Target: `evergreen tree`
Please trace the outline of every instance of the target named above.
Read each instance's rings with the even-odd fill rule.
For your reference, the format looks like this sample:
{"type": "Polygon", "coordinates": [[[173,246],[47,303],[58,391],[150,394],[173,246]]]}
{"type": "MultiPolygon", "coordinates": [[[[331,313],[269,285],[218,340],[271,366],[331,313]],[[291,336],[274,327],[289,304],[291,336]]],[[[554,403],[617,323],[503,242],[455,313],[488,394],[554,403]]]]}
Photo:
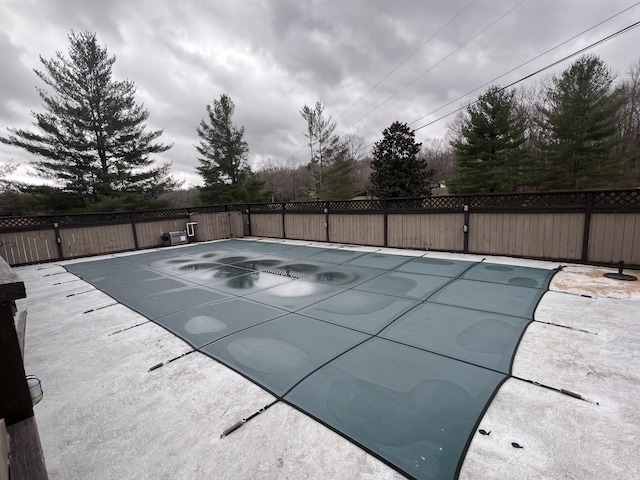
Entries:
{"type": "Polygon", "coordinates": [[[79,34],[71,33],[68,37],[70,43],[68,58],[59,51],[55,59],[48,60],[40,58],[45,70],[34,72],[53,92],[38,88],[45,113],[33,113],[38,132],[10,128],[11,135],[0,138],[3,143],[19,147],[38,157],[32,164],[38,176],[55,181],[56,186],[40,189],[45,199],[50,198],[49,208],[54,208],[63,196],[78,209],[93,209],[100,204],[117,208],[126,201],[135,206],[142,200],[152,199],[176,186],[169,174],[169,163],[154,168],[150,155],[168,150],[172,146],[156,142],[163,130],[147,131],[145,123],[149,116],[148,110],[135,102],[135,84],[130,81],[116,81],[112,79],[112,67],[116,58],[108,55],[106,48],[99,46],[95,33],[85,32],[79,34]]]}
{"type": "Polygon", "coordinates": [[[467,108],[467,114],[462,123],[459,138],[452,142],[456,158],[455,175],[448,184],[451,193],[461,194],[466,193],[511,192],[523,185],[528,185],[531,181],[531,167],[528,163],[526,152],[523,146],[525,139],[524,119],[518,110],[514,98],[514,92],[492,86],[467,108]]]}
{"type": "Polygon", "coordinates": [[[427,162],[417,156],[422,145],[415,142],[415,134],[406,123],[395,122],[383,132],[383,138],[374,144],[373,152],[372,171],[370,178],[370,194],[379,198],[412,197],[431,195],[431,183],[435,172],[427,166],[427,162]]]}
{"type": "Polygon", "coordinates": [[[355,160],[350,156],[346,145],[343,145],[338,151],[334,153],[332,161],[325,170],[324,185],[324,200],[340,200],[351,199],[354,195],[354,182],[353,175],[355,167],[355,160]]]}
{"type": "Polygon", "coordinates": [[[319,200],[346,199],[353,197],[353,173],[355,161],[349,154],[349,145],[341,140],[339,136],[334,133],[337,124],[330,118],[324,118],[324,107],[321,102],[317,101],[313,109],[305,105],[300,112],[307,125],[307,130],[305,134],[309,141],[310,153],[310,161],[307,167],[312,175],[314,182],[314,197],[319,200]]]}
{"type": "Polygon", "coordinates": [[[541,173],[539,188],[556,190],[571,189],[604,188],[614,187],[624,173],[625,157],[615,150],[623,139],[617,129],[618,113],[622,104],[622,96],[619,89],[614,88],[613,77],[605,63],[596,56],[588,55],[580,58],[559,76],[553,77],[550,88],[546,92],[545,104],[540,107],[543,138],[541,173]]]}
{"type": "Polygon", "coordinates": [[[196,169],[204,179],[204,185],[199,189],[201,201],[208,204],[215,203],[258,202],[267,201],[270,192],[264,191],[264,182],[254,175],[247,161],[249,150],[248,144],[244,139],[244,127],[239,128],[234,125],[232,118],[235,110],[235,106],[230,97],[223,93],[219,100],[214,100],[213,105],[206,105],[208,116],[207,121],[202,120],[196,130],[200,139],[199,144],[195,147],[202,157],[198,159],[201,165],[196,169]]]}

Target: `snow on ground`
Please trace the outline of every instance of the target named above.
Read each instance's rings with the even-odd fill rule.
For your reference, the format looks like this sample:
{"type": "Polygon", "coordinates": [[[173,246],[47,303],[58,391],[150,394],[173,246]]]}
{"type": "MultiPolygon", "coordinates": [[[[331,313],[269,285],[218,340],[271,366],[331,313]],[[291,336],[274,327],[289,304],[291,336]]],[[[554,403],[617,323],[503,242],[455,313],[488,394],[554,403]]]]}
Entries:
{"type": "MultiPolygon", "coordinates": [[[[28,298],[19,302],[19,309],[28,308],[25,371],[42,379],[45,396],[35,410],[50,479],[213,479],[399,479],[404,477],[338,435],[294,409],[279,402],[222,440],[222,431],[273,401],[273,397],[246,379],[200,353],[193,353],[149,373],[149,368],[189,351],[191,347],[162,329],[66,271],[59,263],[15,268],[26,285],[28,298]]],[[[461,479],[640,479],[640,282],[620,282],[603,278],[602,272],[615,270],[569,264],[555,276],[517,350],[512,377],[503,384],[479,425],[491,435],[474,435],[460,475],[461,479]],[[580,394],[586,401],[520,380],[529,380],[580,394]],[[541,321],[575,328],[569,329],[541,321]]],[[[486,257],[365,247],[360,250],[473,260],[486,257]]],[[[557,263],[487,256],[485,261],[556,269],[557,263]]],[[[292,244],[328,247],[327,243],[287,242],[292,244]]]]}

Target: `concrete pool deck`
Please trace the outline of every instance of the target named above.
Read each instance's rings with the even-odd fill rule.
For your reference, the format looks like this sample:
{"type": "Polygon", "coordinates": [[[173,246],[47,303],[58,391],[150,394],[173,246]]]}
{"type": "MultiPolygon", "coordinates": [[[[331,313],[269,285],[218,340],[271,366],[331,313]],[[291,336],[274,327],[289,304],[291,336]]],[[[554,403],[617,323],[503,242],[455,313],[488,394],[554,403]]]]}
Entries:
{"type": "MultiPolygon", "coordinates": [[[[58,263],[15,268],[25,283],[28,297],[19,303],[19,309],[28,308],[25,369],[42,380],[45,396],[35,410],[50,478],[192,478],[277,479],[286,478],[393,479],[405,477],[335,433],[284,403],[276,404],[227,437],[220,439],[222,431],[273,401],[273,397],[248,380],[198,352],[149,372],[150,367],[190,351],[190,346],[157,325],[144,318],[68,272],[58,263]]],[[[512,376],[580,394],[587,402],[512,377],[504,383],[479,424],[491,435],[475,434],[459,476],[466,479],[491,478],[640,478],[640,286],[640,282],[619,282],[601,277],[605,269],[568,264],[553,279],[549,291],[544,295],[516,353],[512,376]],[[569,329],[541,322],[574,327],[569,329]]],[[[560,264],[518,259],[321,244],[289,241],[285,243],[465,260],[477,260],[552,269],[560,264]]]]}

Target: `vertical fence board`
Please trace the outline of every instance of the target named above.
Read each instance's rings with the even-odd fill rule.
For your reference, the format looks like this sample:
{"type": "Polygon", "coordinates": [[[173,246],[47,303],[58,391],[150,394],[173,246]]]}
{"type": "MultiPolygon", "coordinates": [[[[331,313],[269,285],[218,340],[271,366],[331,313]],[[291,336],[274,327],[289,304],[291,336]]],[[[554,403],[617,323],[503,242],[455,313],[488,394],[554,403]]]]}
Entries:
{"type": "Polygon", "coordinates": [[[517,220],[518,220],[516,215],[504,215],[505,219],[505,224],[503,240],[503,251],[510,255],[515,255],[516,250],[517,246],[517,220]]]}
{"type": "Polygon", "coordinates": [[[541,223],[544,227],[544,234],[541,241],[542,245],[542,258],[552,258],[555,247],[553,240],[553,236],[554,232],[553,228],[554,224],[554,214],[550,214],[542,217],[541,223]]]}
{"type": "Polygon", "coordinates": [[[482,219],[482,214],[469,215],[469,223],[468,227],[469,235],[469,252],[478,252],[482,251],[483,240],[484,232],[484,225],[482,219]]]}
{"type": "Polygon", "coordinates": [[[545,257],[545,253],[546,235],[545,229],[546,225],[545,216],[535,215],[533,218],[534,222],[532,228],[534,231],[534,247],[533,251],[535,256],[541,257],[545,257]]]}
{"type": "Polygon", "coordinates": [[[633,235],[630,239],[630,241],[632,248],[629,261],[634,264],[640,265],[640,241],[637,240],[640,239],[640,215],[634,215],[635,231],[633,235]]]}
{"type": "Polygon", "coordinates": [[[65,258],[72,258],[103,254],[135,249],[132,232],[130,224],[125,224],[121,225],[95,226],[72,227],[64,228],[60,230],[63,254],[65,258]]]}
{"type": "Polygon", "coordinates": [[[455,214],[450,214],[446,215],[445,220],[448,220],[449,227],[446,232],[447,236],[442,243],[438,245],[438,250],[443,250],[447,249],[446,244],[453,245],[453,250],[460,251],[464,250],[464,213],[457,213],[455,214]]]}
{"type": "Polygon", "coordinates": [[[217,215],[218,222],[220,229],[221,238],[230,238],[231,234],[231,226],[230,213],[225,214],[217,215]]]}
{"type": "Polygon", "coordinates": [[[293,239],[319,241],[326,241],[325,218],[324,213],[287,213],[285,216],[285,222],[286,238],[293,239]]]}
{"type": "Polygon", "coordinates": [[[513,243],[513,251],[512,255],[516,254],[515,252],[524,250],[524,237],[525,233],[524,220],[521,215],[515,215],[515,223],[514,221],[515,229],[515,235],[513,243]]]}
{"type": "Polygon", "coordinates": [[[329,213],[329,240],[330,242],[380,246],[384,244],[384,214],[343,214],[329,213]]]}
{"type": "Polygon", "coordinates": [[[8,264],[12,265],[42,262],[58,259],[55,232],[52,230],[36,230],[11,233],[4,233],[0,234],[0,255],[8,264]],[[29,248],[24,248],[25,244],[29,248]]]}
{"type": "Polygon", "coordinates": [[[602,257],[602,243],[601,238],[604,234],[604,230],[600,227],[599,223],[599,219],[596,215],[592,214],[591,217],[588,246],[588,253],[587,255],[588,259],[593,259],[602,257]]]}
{"type": "Polygon", "coordinates": [[[640,249],[639,245],[640,231],[640,213],[593,213],[591,227],[589,247],[589,261],[603,263],[615,263],[619,261],[636,265],[640,264],[640,249]]]}
{"type": "Polygon", "coordinates": [[[559,222],[558,228],[560,233],[559,244],[559,258],[568,258],[570,249],[570,215],[565,213],[557,215],[559,222]]]}
{"type": "Polygon", "coordinates": [[[640,237],[636,237],[636,229],[640,234],[640,229],[636,226],[640,224],[640,219],[638,216],[630,215],[625,215],[624,220],[624,227],[623,236],[621,242],[621,258],[633,258],[633,251],[634,243],[640,244],[640,237]]]}
{"type": "Polygon", "coordinates": [[[198,224],[194,226],[195,232],[195,240],[200,241],[209,241],[218,239],[222,237],[219,230],[218,223],[218,219],[219,213],[204,213],[202,214],[191,214],[189,218],[189,222],[195,222],[198,224]]]}
{"type": "Polygon", "coordinates": [[[388,243],[389,247],[462,251],[464,244],[464,234],[463,230],[464,214],[422,214],[418,213],[406,214],[389,213],[388,218],[388,243]]]}
{"type": "MultiPolygon", "coordinates": [[[[489,252],[489,240],[491,236],[491,225],[490,218],[488,214],[481,214],[481,218],[482,232],[481,242],[479,245],[479,251],[484,252],[489,252]]],[[[471,215],[472,219],[474,215],[471,215]]]]}
{"type": "Polygon", "coordinates": [[[615,216],[607,215],[604,219],[604,230],[602,248],[602,257],[603,261],[608,262],[614,261],[613,248],[613,239],[616,234],[616,226],[617,224],[615,216]]]}
{"type": "Polygon", "coordinates": [[[552,214],[547,217],[547,228],[545,228],[546,234],[546,242],[548,246],[547,257],[550,258],[556,258],[560,257],[561,244],[561,231],[559,218],[559,214],[552,214]]]}
{"type": "Polygon", "coordinates": [[[139,248],[147,248],[162,246],[162,234],[165,233],[175,231],[182,231],[186,230],[187,219],[164,220],[138,223],[135,226],[138,239],[139,248]]]}
{"type": "Polygon", "coordinates": [[[582,249],[581,245],[582,241],[582,234],[584,226],[584,216],[579,214],[568,214],[567,229],[568,227],[569,237],[567,242],[568,248],[566,258],[580,258],[582,249]]]}
{"type": "Polygon", "coordinates": [[[561,258],[569,258],[571,255],[573,239],[571,238],[572,226],[572,218],[570,214],[565,213],[559,214],[560,220],[560,234],[561,258]]]}
{"type": "Polygon", "coordinates": [[[583,232],[583,221],[584,215],[580,213],[550,214],[502,213],[479,213],[470,215],[470,252],[483,254],[506,255],[542,258],[578,259],[581,253],[581,243],[583,232]]]}
{"type": "Polygon", "coordinates": [[[626,215],[618,215],[613,220],[613,229],[611,237],[611,262],[615,262],[623,259],[623,246],[625,237],[626,215]],[[614,258],[616,255],[621,257],[618,259],[614,258]]]}
{"type": "MultiPolygon", "coordinates": [[[[491,233],[489,215],[485,214],[480,214],[479,223],[481,226],[481,234],[478,251],[485,252],[489,252],[489,240],[491,233]]],[[[475,215],[471,215],[470,219],[473,219],[475,215]]]]}
{"type": "Polygon", "coordinates": [[[251,224],[251,232],[253,236],[264,237],[282,238],[283,233],[282,228],[282,213],[265,214],[261,213],[260,214],[252,213],[250,218],[251,224]]]}
{"type": "Polygon", "coordinates": [[[229,212],[230,232],[230,238],[241,238],[245,236],[244,223],[243,218],[243,214],[239,211],[233,211],[229,212]]]}

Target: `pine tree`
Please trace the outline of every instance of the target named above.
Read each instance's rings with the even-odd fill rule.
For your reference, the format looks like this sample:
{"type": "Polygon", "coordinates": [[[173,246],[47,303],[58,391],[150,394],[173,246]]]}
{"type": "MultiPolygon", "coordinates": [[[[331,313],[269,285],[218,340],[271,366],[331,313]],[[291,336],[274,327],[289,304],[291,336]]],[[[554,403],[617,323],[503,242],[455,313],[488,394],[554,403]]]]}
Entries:
{"type": "Polygon", "coordinates": [[[269,198],[269,192],[264,191],[264,182],[258,179],[252,172],[248,162],[249,147],[244,138],[244,127],[239,128],[234,125],[232,117],[235,111],[235,105],[228,95],[222,94],[219,100],[214,100],[213,106],[207,105],[208,120],[202,120],[196,130],[200,139],[199,144],[195,147],[202,157],[198,159],[201,165],[196,169],[204,179],[204,184],[199,190],[201,200],[205,203],[263,202],[269,198]]]}
{"type": "Polygon", "coordinates": [[[346,145],[343,145],[338,151],[334,153],[332,161],[325,170],[324,183],[324,200],[340,200],[351,199],[354,195],[354,182],[353,175],[355,167],[355,160],[350,155],[346,145]]]}
{"type": "Polygon", "coordinates": [[[395,122],[383,132],[383,138],[374,144],[373,152],[372,171],[370,178],[370,195],[381,198],[414,197],[430,195],[434,172],[423,159],[417,157],[422,144],[415,142],[415,134],[406,123],[395,122]]]}
{"type": "Polygon", "coordinates": [[[596,56],[588,55],[580,58],[559,76],[554,77],[546,94],[545,104],[540,107],[543,137],[541,173],[539,188],[552,190],[602,188],[614,187],[624,173],[626,158],[615,150],[623,140],[617,128],[618,113],[622,105],[622,96],[619,89],[614,88],[613,77],[605,63],[596,56]]]}
{"type": "Polygon", "coordinates": [[[353,181],[352,174],[355,163],[354,159],[349,155],[349,146],[334,133],[337,124],[330,118],[324,118],[324,107],[321,102],[317,101],[313,109],[305,105],[300,112],[307,125],[306,137],[308,138],[310,150],[310,161],[307,167],[314,179],[314,197],[319,200],[345,199],[353,197],[353,181]]]}
{"type": "Polygon", "coordinates": [[[460,137],[451,143],[455,151],[456,162],[455,167],[456,174],[448,183],[449,191],[456,194],[516,191],[519,186],[531,184],[531,167],[528,163],[525,149],[524,120],[517,108],[514,98],[514,92],[492,86],[467,108],[466,116],[461,126],[460,137]]]}
{"type": "Polygon", "coordinates": [[[68,58],[59,51],[55,59],[47,60],[40,57],[44,70],[34,72],[53,92],[37,88],[44,105],[44,113],[33,113],[38,132],[10,128],[11,135],[0,138],[3,143],[19,147],[38,157],[32,164],[40,177],[56,181],[56,187],[41,189],[44,195],[51,199],[51,208],[64,196],[77,208],[97,209],[99,204],[107,204],[114,209],[119,209],[124,201],[134,206],[174,188],[177,184],[169,175],[169,163],[154,168],[150,155],[168,150],[172,146],[156,142],[163,130],[147,131],[145,123],[149,116],[148,110],[135,102],[135,84],[130,81],[116,81],[112,79],[112,67],[116,58],[108,55],[106,47],[99,46],[95,33],[87,32],[77,34],[72,32],[68,37],[70,43],[68,58]]]}

